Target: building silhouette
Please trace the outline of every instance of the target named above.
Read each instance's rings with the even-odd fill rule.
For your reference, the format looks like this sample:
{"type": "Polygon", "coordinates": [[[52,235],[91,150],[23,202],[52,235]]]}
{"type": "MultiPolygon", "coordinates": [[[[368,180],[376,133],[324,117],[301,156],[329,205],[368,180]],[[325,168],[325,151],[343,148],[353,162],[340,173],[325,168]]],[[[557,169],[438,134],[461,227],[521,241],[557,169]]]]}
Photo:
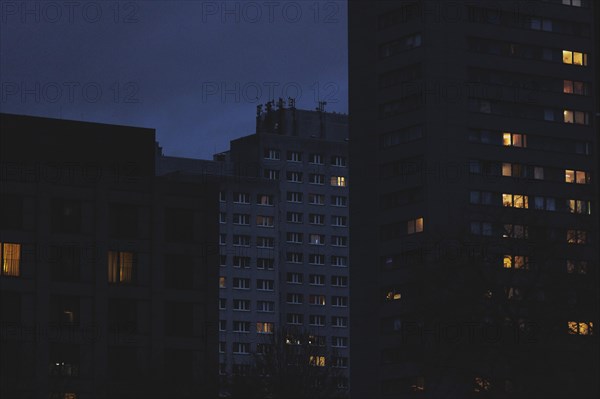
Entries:
{"type": "Polygon", "coordinates": [[[184,176],[155,177],[155,134],[149,129],[6,114],[0,114],[1,190],[0,223],[0,329],[0,395],[4,398],[39,397],[69,399],[217,397],[218,369],[218,315],[217,311],[218,243],[218,183],[184,176]]]}
{"type": "Polygon", "coordinates": [[[317,367],[329,367],[334,370],[328,375],[337,395],[348,391],[349,346],[348,319],[349,314],[348,281],[348,198],[347,115],[324,112],[324,104],[314,111],[296,109],[291,99],[289,106],[281,101],[257,107],[256,133],[232,141],[230,150],[216,155],[212,161],[160,156],[157,162],[158,174],[189,173],[220,176],[221,184],[220,209],[220,253],[221,257],[220,286],[220,354],[222,395],[226,395],[231,389],[232,378],[251,375],[257,358],[271,350],[274,343],[273,334],[282,334],[288,348],[307,343],[312,349],[305,360],[317,367]]]}
{"type": "Polygon", "coordinates": [[[549,0],[545,1],[407,1],[349,2],[349,31],[351,226],[351,332],[352,342],[351,397],[407,398],[484,397],[509,398],[597,397],[598,351],[598,84],[598,2],[582,0],[549,0]]]}

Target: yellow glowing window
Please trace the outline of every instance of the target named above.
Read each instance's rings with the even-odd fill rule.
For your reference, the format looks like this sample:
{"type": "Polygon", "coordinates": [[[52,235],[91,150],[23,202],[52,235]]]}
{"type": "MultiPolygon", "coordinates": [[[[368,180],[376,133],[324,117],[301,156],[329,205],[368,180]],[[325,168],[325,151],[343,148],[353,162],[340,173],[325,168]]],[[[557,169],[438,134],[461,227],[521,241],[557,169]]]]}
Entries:
{"type": "Polygon", "coordinates": [[[517,269],[525,269],[527,266],[527,257],[523,256],[514,256],[514,268],[517,269]]]}
{"type": "Polygon", "coordinates": [[[574,335],[592,335],[593,333],[593,323],[591,322],[585,322],[569,321],[568,324],[568,333],[574,335]]]}
{"type": "Polygon", "coordinates": [[[519,208],[528,208],[528,197],[523,195],[514,195],[514,207],[519,208]]]}
{"type": "Polygon", "coordinates": [[[346,180],[344,176],[332,176],[331,179],[331,184],[332,186],[345,187],[346,185],[346,180]]]}
{"type": "Polygon", "coordinates": [[[111,283],[129,283],[133,281],[133,252],[109,251],[108,256],[108,281],[111,283]]]}
{"type": "Polygon", "coordinates": [[[424,227],[424,219],[422,218],[417,218],[415,224],[415,231],[418,232],[422,232],[424,227]]]}
{"type": "Polygon", "coordinates": [[[584,54],[579,52],[573,52],[573,64],[578,65],[584,65],[584,54]]]}
{"type": "Polygon", "coordinates": [[[563,85],[563,93],[568,94],[573,94],[573,81],[569,80],[564,80],[563,85]]]}
{"type": "Polygon", "coordinates": [[[570,110],[565,110],[563,111],[564,123],[574,123],[574,112],[570,110]]]}
{"type": "Polygon", "coordinates": [[[503,205],[507,207],[511,207],[513,202],[513,198],[512,194],[502,194],[502,199],[503,205]]]}
{"type": "Polygon", "coordinates": [[[503,133],[503,145],[506,146],[510,146],[512,145],[511,134],[512,133],[503,133]]]}
{"type": "Polygon", "coordinates": [[[513,267],[513,263],[512,256],[508,255],[505,255],[503,258],[503,267],[506,268],[511,268],[513,267]]]}
{"type": "Polygon", "coordinates": [[[575,180],[577,184],[587,184],[588,182],[587,176],[586,172],[580,171],[576,171],[576,176],[575,180]]]}
{"type": "Polygon", "coordinates": [[[77,399],[77,395],[74,393],[64,393],[63,398],[61,399],[77,399]]]}
{"type": "Polygon", "coordinates": [[[569,183],[573,183],[575,180],[575,171],[573,170],[565,170],[565,182],[569,183]]]}
{"type": "Polygon", "coordinates": [[[505,176],[512,176],[512,164],[508,163],[503,163],[502,166],[502,175],[505,176]]]}
{"type": "Polygon", "coordinates": [[[220,278],[219,276],[219,287],[222,288],[226,288],[226,277],[221,276],[220,278]]]}
{"type": "Polygon", "coordinates": [[[309,358],[309,363],[311,366],[324,367],[326,362],[325,357],[326,356],[317,356],[311,355],[309,358]]]}
{"type": "Polygon", "coordinates": [[[388,301],[399,300],[401,299],[401,295],[399,292],[393,291],[388,291],[386,294],[386,300],[388,301]]]}
{"type": "Polygon", "coordinates": [[[0,243],[0,258],[2,267],[1,271],[1,275],[18,277],[20,274],[20,263],[21,245],[16,243],[0,243]]]}
{"type": "Polygon", "coordinates": [[[257,321],[256,326],[257,333],[268,334],[272,334],[274,330],[274,323],[266,322],[258,322],[257,321]]]}
{"type": "Polygon", "coordinates": [[[563,59],[563,63],[566,64],[572,64],[573,62],[573,55],[572,51],[565,50],[564,49],[562,53],[563,59]]]}

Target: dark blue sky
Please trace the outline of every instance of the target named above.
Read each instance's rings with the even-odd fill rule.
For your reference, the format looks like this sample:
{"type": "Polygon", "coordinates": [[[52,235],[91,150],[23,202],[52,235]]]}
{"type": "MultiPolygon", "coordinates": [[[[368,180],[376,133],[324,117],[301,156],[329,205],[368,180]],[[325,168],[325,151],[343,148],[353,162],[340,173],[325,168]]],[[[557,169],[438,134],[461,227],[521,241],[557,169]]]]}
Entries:
{"type": "Polygon", "coordinates": [[[345,1],[165,1],[15,2],[2,0],[1,5],[0,51],[1,111],[6,112],[156,128],[158,139],[168,155],[209,158],[213,153],[227,149],[229,140],[253,133],[256,105],[267,102],[271,97],[297,97],[297,108],[315,109],[319,98],[327,101],[327,111],[347,112],[347,18],[345,1]]]}

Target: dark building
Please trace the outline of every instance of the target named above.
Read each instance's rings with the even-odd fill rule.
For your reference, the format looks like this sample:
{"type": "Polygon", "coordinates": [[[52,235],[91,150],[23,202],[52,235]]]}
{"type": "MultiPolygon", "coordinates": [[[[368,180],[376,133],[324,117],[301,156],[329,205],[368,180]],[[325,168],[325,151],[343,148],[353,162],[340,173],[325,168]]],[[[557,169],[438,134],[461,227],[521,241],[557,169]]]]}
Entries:
{"type": "Polygon", "coordinates": [[[0,114],[1,185],[0,230],[1,375],[0,396],[7,398],[59,398],[63,399],[112,398],[216,397],[218,369],[218,310],[218,203],[218,183],[184,176],[155,177],[155,133],[149,129],[13,115],[0,114]]]}
{"type": "Polygon", "coordinates": [[[232,141],[230,151],[215,155],[214,161],[198,160],[162,156],[157,160],[158,174],[180,171],[221,177],[220,212],[220,338],[219,342],[222,392],[225,396],[231,389],[229,382],[239,376],[248,376],[257,358],[271,351],[275,340],[284,339],[288,351],[308,343],[304,364],[323,371],[319,373],[299,367],[297,381],[309,374],[325,376],[330,381],[321,388],[303,387],[305,395],[312,397],[311,391],[344,396],[348,390],[349,351],[348,210],[348,115],[324,112],[324,104],[314,111],[296,109],[291,100],[288,107],[282,100],[257,107],[256,133],[232,141]]]}
{"type": "Polygon", "coordinates": [[[352,342],[351,396],[356,398],[449,397],[543,398],[598,397],[598,84],[598,2],[586,0],[551,0],[543,1],[349,1],[350,118],[351,238],[351,334],[352,342]]]}

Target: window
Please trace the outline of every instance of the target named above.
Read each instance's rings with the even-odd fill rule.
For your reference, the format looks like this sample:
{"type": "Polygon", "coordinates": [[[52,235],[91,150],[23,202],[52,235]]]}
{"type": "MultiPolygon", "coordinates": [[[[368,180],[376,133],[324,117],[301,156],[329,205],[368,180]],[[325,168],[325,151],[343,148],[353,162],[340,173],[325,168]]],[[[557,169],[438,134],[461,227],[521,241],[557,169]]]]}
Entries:
{"type": "Polygon", "coordinates": [[[273,195],[263,194],[258,194],[257,197],[257,205],[268,206],[273,206],[274,204],[274,197],[273,195]]]}
{"type": "Polygon", "coordinates": [[[250,322],[246,321],[234,321],[233,324],[233,331],[236,332],[242,332],[247,333],[245,332],[250,332],[250,322]]]}
{"type": "Polygon", "coordinates": [[[1,267],[0,274],[3,276],[11,276],[16,277],[20,276],[20,268],[21,248],[21,244],[15,243],[6,243],[0,242],[0,260],[2,268],[1,267]]]}
{"type": "Polygon", "coordinates": [[[344,348],[348,346],[348,338],[346,337],[340,337],[332,336],[332,347],[344,348]]]}
{"type": "Polygon", "coordinates": [[[332,316],[332,326],[335,327],[342,328],[346,328],[348,325],[348,321],[347,317],[332,316]]]}
{"type": "Polygon", "coordinates": [[[274,331],[274,323],[270,322],[257,322],[256,325],[256,329],[257,333],[262,334],[272,334],[274,331]]]}
{"type": "Polygon", "coordinates": [[[250,204],[250,195],[247,193],[235,192],[234,195],[234,203],[241,204],[250,204]]]}
{"type": "Polygon", "coordinates": [[[566,265],[567,273],[572,274],[587,274],[588,267],[588,263],[587,261],[575,260],[566,260],[566,265]]]}
{"type": "Polygon", "coordinates": [[[515,224],[504,224],[504,228],[503,235],[504,238],[511,238],[524,239],[528,238],[528,227],[523,225],[515,224]]]}
{"type": "Polygon", "coordinates": [[[240,225],[249,225],[250,223],[250,215],[248,214],[242,214],[234,213],[233,216],[233,224],[240,225]]]}
{"type": "Polygon", "coordinates": [[[321,315],[309,315],[309,325],[316,326],[325,326],[325,316],[321,315]]]}
{"type": "Polygon", "coordinates": [[[583,230],[578,230],[570,229],[572,230],[567,230],[567,243],[572,244],[586,244],[587,242],[587,232],[583,230]]]}
{"type": "Polygon", "coordinates": [[[266,291],[273,291],[274,289],[274,280],[269,280],[259,279],[256,281],[257,285],[256,283],[257,290],[266,291]]]}
{"type": "Polygon", "coordinates": [[[475,377],[473,391],[477,393],[490,391],[489,390],[491,389],[491,384],[489,380],[485,378],[481,377],[475,377]]]}
{"type": "Polygon", "coordinates": [[[331,165],[337,167],[346,167],[346,158],[342,156],[333,156],[331,159],[331,165]]]}
{"type": "Polygon", "coordinates": [[[114,251],[108,251],[108,283],[132,283],[134,280],[134,255],[132,252],[114,251]]]}
{"type": "Polygon", "coordinates": [[[332,306],[335,307],[347,307],[348,305],[348,297],[342,296],[332,296],[331,298],[332,306]]]}
{"type": "Polygon", "coordinates": [[[528,196],[524,195],[516,194],[502,194],[503,206],[508,207],[521,208],[528,209],[528,196]]]}
{"type": "Polygon", "coordinates": [[[348,238],[349,237],[343,236],[331,236],[331,245],[334,246],[341,247],[345,247],[347,246],[348,238]]]}
{"type": "Polygon", "coordinates": [[[227,243],[227,235],[222,233],[220,234],[219,235],[219,245],[226,245],[227,243]]]}
{"type": "Polygon", "coordinates": [[[262,355],[266,355],[272,353],[273,349],[273,347],[271,344],[267,344],[257,343],[256,349],[256,353],[262,355]]]}
{"type": "Polygon", "coordinates": [[[586,184],[590,183],[590,174],[589,172],[581,171],[569,170],[565,170],[565,182],[570,183],[582,184],[586,184]]]}
{"type": "Polygon", "coordinates": [[[219,288],[226,288],[226,277],[222,276],[220,276],[219,279],[219,288]]]}
{"type": "Polygon", "coordinates": [[[474,221],[470,223],[470,230],[471,234],[477,235],[488,236],[492,236],[492,224],[489,222],[482,222],[474,221]]]}
{"type": "Polygon", "coordinates": [[[346,187],[346,178],[343,176],[332,176],[330,182],[331,186],[344,187],[346,187]]]}
{"type": "Polygon", "coordinates": [[[316,265],[324,265],[325,263],[325,256],[320,254],[309,254],[309,264],[316,265]]]}
{"type": "Polygon", "coordinates": [[[219,194],[219,202],[226,202],[227,194],[226,192],[222,191],[220,191],[219,194]]]}
{"type": "Polygon", "coordinates": [[[331,217],[331,221],[332,221],[331,225],[335,227],[346,227],[347,225],[347,217],[343,216],[335,216],[335,215],[331,217]]]}
{"type": "Polygon", "coordinates": [[[219,298],[219,310],[226,310],[226,306],[227,300],[226,298],[219,298]]]}
{"type": "Polygon", "coordinates": [[[235,342],[233,344],[233,353],[236,354],[249,354],[250,352],[250,345],[249,343],[235,342]]]}
{"type": "Polygon", "coordinates": [[[264,158],[270,160],[279,160],[280,158],[280,151],[277,149],[270,148],[266,148],[265,150],[264,148],[264,158]]]}
{"type": "Polygon", "coordinates": [[[396,301],[401,299],[402,297],[401,293],[396,289],[389,289],[384,293],[385,297],[385,301],[396,301]]]}
{"type": "Polygon", "coordinates": [[[471,191],[470,194],[470,203],[473,204],[477,204],[488,205],[492,204],[492,194],[491,192],[481,191],[471,191]]]}
{"type": "Polygon", "coordinates": [[[584,1],[586,0],[562,0],[562,4],[564,5],[578,7],[587,7],[587,2],[584,1]]]}
{"type": "Polygon", "coordinates": [[[321,154],[310,154],[309,159],[309,163],[314,164],[322,165],[323,163],[321,154]]]}
{"type": "Polygon", "coordinates": [[[222,331],[220,332],[226,331],[227,325],[227,320],[219,320],[219,331],[222,331]]]}
{"type": "Polygon", "coordinates": [[[346,357],[334,357],[333,360],[333,367],[338,368],[347,368],[348,366],[348,358],[346,357]]]}
{"type": "Polygon", "coordinates": [[[274,302],[270,301],[257,301],[257,312],[274,312],[274,302]]]}
{"type": "Polygon", "coordinates": [[[272,258],[257,258],[257,268],[260,269],[266,269],[270,270],[274,269],[274,259],[272,258]]]}
{"type": "Polygon", "coordinates": [[[326,298],[325,295],[309,295],[309,304],[312,305],[325,306],[326,302],[326,298]]]}
{"type": "Polygon", "coordinates": [[[543,180],[544,178],[544,169],[543,167],[535,166],[534,169],[534,179],[539,180],[543,180]]]}
{"type": "Polygon", "coordinates": [[[309,277],[309,284],[314,285],[324,285],[325,283],[325,277],[324,275],[310,274],[309,277]]]}
{"type": "Polygon", "coordinates": [[[219,215],[219,222],[220,224],[224,224],[227,223],[227,214],[224,212],[220,212],[219,215]]]}
{"type": "Polygon", "coordinates": [[[568,207],[570,213],[582,214],[586,214],[591,215],[591,201],[581,200],[569,199],[571,200],[567,200],[568,207]]]}
{"type": "Polygon", "coordinates": [[[572,335],[593,335],[593,322],[584,322],[570,321],[566,324],[568,324],[568,333],[572,335]]]}
{"type": "Polygon", "coordinates": [[[233,302],[233,310],[236,311],[250,311],[250,300],[234,299],[233,302]]]}
{"type": "Polygon", "coordinates": [[[322,174],[310,174],[309,177],[309,183],[312,184],[322,185],[324,184],[325,176],[322,174]]]}
{"type": "Polygon", "coordinates": [[[343,196],[331,196],[331,205],[339,207],[346,207],[347,205],[347,197],[343,196]]]}
{"type": "Polygon", "coordinates": [[[324,245],[325,243],[325,236],[320,234],[310,234],[309,237],[309,244],[314,245],[324,245]]]}
{"type": "Polygon", "coordinates": [[[287,315],[287,323],[290,324],[295,325],[299,325],[303,324],[303,314],[289,313],[287,315]]]}
{"type": "Polygon", "coordinates": [[[242,246],[249,247],[250,245],[250,236],[248,235],[234,235],[233,238],[233,245],[236,246],[242,246]]]}
{"type": "Polygon", "coordinates": [[[280,174],[280,170],[266,169],[263,171],[263,175],[265,179],[274,180],[279,180],[280,174]]]}
{"type": "Polygon", "coordinates": [[[309,214],[309,224],[322,225],[324,224],[324,215],[320,214],[309,214]]]}
{"type": "Polygon", "coordinates": [[[324,205],[324,195],[320,194],[309,193],[308,195],[309,199],[309,204],[316,205],[324,205]]]}
{"type": "Polygon", "coordinates": [[[226,349],[226,342],[224,341],[220,341],[219,344],[219,353],[225,353],[226,349]]]}
{"type": "Polygon", "coordinates": [[[287,233],[286,234],[286,241],[289,243],[301,244],[303,241],[303,233],[289,232],[287,233]]]}
{"type": "Polygon", "coordinates": [[[534,197],[534,205],[535,209],[539,210],[556,211],[556,201],[554,198],[546,197],[534,197]]]}
{"type": "Polygon", "coordinates": [[[260,227],[273,227],[274,225],[274,217],[272,216],[257,215],[256,220],[256,225],[260,227]]]}
{"type": "Polygon", "coordinates": [[[302,284],[303,280],[303,275],[300,273],[296,273],[288,272],[287,275],[287,283],[296,284],[302,284]]]}
{"type": "Polygon", "coordinates": [[[348,277],[346,276],[331,276],[331,285],[334,287],[347,287],[348,285],[348,277]]]}
{"type": "Polygon", "coordinates": [[[589,93],[589,87],[586,82],[578,81],[566,80],[566,78],[563,82],[563,93],[567,94],[588,95],[589,93]]]}
{"type": "Polygon", "coordinates": [[[234,256],[233,259],[233,267],[238,268],[249,268],[250,266],[250,262],[251,258],[250,257],[242,256],[234,256]]]}
{"type": "MultiPolygon", "coordinates": [[[[48,358],[49,362],[49,376],[75,377],[79,376],[80,354],[80,349],[79,345],[62,344],[52,343],[49,349],[49,354],[48,358]]],[[[65,399],[66,395],[62,395],[65,399]]]]}
{"type": "Polygon", "coordinates": [[[347,257],[343,256],[331,256],[331,264],[332,266],[343,267],[347,267],[348,263],[347,262],[347,257]]]}
{"type": "Polygon", "coordinates": [[[324,367],[325,365],[326,359],[325,361],[325,356],[310,355],[309,358],[309,365],[311,366],[320,367],[324,367]]]}
{"type": "Polygon", "coordinates": [[[587,66],[587,54],[585,53],[567,50],[562,50],[562,56],[563,64],[566,64],[582,66],[587,66]]]}
{"type": "Polygon", "coordinates": [[[75,326],[79,325],[80,305],[80,297],[68,295],[51,295],[49,305],[50,309],[49,320],[51,324],[62,326],[75,326]]]}
{"type": "Polygon", "coordinates": [[[274,238],[272,237],[257,237],[257,247],[260,248],[274,248],[274,238]]]}
{"type": "Polygon", "coordinates": [[[287,161],[294,162],[300,162],[302,161],[302,157],[300,152],[294,151],[288,151],[287,154],[287,161]]]}
{"type": "Polygon", "coordinates": [[[563,112],[563,123],[571,123],[583,125],[589,125],[590,120],[589,113],[581,111],[568,110],[564,109],[563,112]]]}
{"type": "Polygon", "coordinates": [[[303,174],[302,172],[296,172],[288,171],[287,173],[286,171],[287,181],[290,182],[297,183],[301,183],[303,174]]]}
{"type": "Polygon", "coordinates": [[[23,228],[23,197],[18,195],[4,193],[4,186],[0,195],[0,229],[18,230],[23,228]]]}
{"type": "Polygon", "coordinates": [[[303,215],[302,213],[298,212],[287,212],[287,222],[292,223],[302,223],[303,215]]]}
{"type": "Polygon", "coordinates": [[[291,252],[287,252],[286,255],[286,259],[288,263],[294,263],[298,264],[303,262],[303,254],[301,253],[291,252]]]}
{"type": "Polygon", "coordinates": [[[424,221],[422,217],[417,219],[409,220],[407,223],[407,234],[413,234],[423,232],[423,225],[424,221]]]}
{"type": "Polygon", "coordinates": [[[526,270],[530,267],[528,266],[529,261],[527,256],[517,255],[504,255],[503,260],[503,267],[506,269],[521,269],[526,270]]]}
{"type": "Polygon", "coordinates": [[[523,148],[527,147],[527,144],[526,135],[517,133],[504,132],[502,133],[503,137],[503,145],[506,146],[510,146],[523,148]]]}
{"type": "Polygon", "coordinates": [[[303,302],[303,295],[298,293],[288,293],[287,296],[287,303],[290,304],[302,304],[303,302]]]}
{"type": "Polygon", "coordinates": [[[303,193],[299,192],[287,192],[287,200],[288,202],[297,203],[302,203],[303,197],[303,193]]]}
{"type": "Polygon", "coordinates": [[[54,199],[52,202],[52,228],[54,232],[61,233],[77,233],[81,231],[82,217],[82,208],[81,201],[76,200],[58,199],[54,199]]]}
{"type": "Polygon", "coordinates": [[[138,220],[139,212],[138,207],[132,204],[118,204],[114,203],[109,205],[109,222],[110,236],[114,238],[129,239],[137,238],[139,234],[138,220]]]}
{"type": "Polygon", "coordinates": [[[233,288],[236,289],[250,289],[250,279],[248,278],[233,278],[233,288]]]}

